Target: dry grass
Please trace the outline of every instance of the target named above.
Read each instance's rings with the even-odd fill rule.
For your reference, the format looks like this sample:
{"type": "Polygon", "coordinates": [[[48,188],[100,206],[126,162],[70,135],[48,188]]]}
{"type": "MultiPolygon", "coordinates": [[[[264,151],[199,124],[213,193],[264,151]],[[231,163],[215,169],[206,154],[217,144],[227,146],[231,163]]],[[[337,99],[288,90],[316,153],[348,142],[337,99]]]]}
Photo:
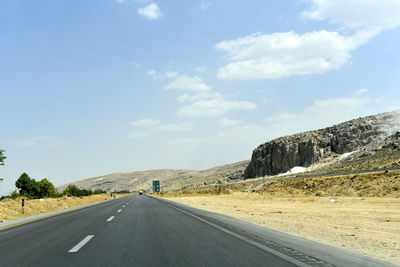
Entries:
{"type": "Polygon", "coordinates": [[[261,189],[260,192],[266,194],[284,196],[336,196],[359,197],[400,197],[400,171],[385,171],[387,172],[382,172],[352,175],[347,175],[331,177],[308,178],[289,180],[283,180],[268,184],[261,189]]]}
{"type": "Polygon", "coordinates": [[[347,249],[354,252],[394,263],[400,264],[400,171],[390,171],[372,173],[326,177],[302,178],[284,178],[266,184],[254,193],[244,193],[249,189],[263,182],[262,180],[253,181],[243,184],[236,184],[212,186],[186,190],[178,192],[165,192],[159,196],[202,209],[223,214],[316,241],[347,249]]]}
{"type": "MultiPolygon", "coordinates": [[[[400,197],[400,170],[392,171],[336,176],[301,178],[287,177],[289,178],[273,178],[256,192],[274,196],[328,196],[359,197],[400,197]]],[[[263,183],[262,179],[250,180],[246,183],[236,184],[228,184],[208,186],[177,191],[171,191],[163,192],[162,195],[166,197],[188,196],[211,195],[229,194],[233,192],[245,192],[250,188],[252,188],[259,184],[263,183]]],[[[269,181],[267,178],[265,181],[269,181]]]]}
{"type": "MultiPolygon", "coordinates": [[[[385,149],[380,150],[373,154],[362,157],[344,161],[339,163],[333,164],[328,164],[328,165],[306,173],[307,175],[312,174],[338,173],[343,172],[347,172],[361,170],[381,169],[384,168],[400,167],[400,149],[383,148],[385,149]]],[[[336,157],[337,155],[333,155],[336,157]]]]}
{"type": "Polygon", "coordinates": [[[178,202],[202,209],[226,215],[312,240],[342,248],[364,255],[380,259],[400,265],[400,198],[354,197],[341,197],[337,198],[327,197],[283,197],[250,193],[236,193],[216,195],[176,197],[169,197],[170,200],[178,202]]]}
{"type": "MultiPolygon", "coordinates": [[[[73,197],[51,198],[45,199],[25,200],[24,215],[22,212],[21,201],[22,197],[15,200],[9,200],[0,202],[0,222],[3,222],[20,218],[34,215],[58,210],[69,208],[76,206],[108,200],[112,198],[110,195],[104,194],[94,195],[86,197],[78,198],[80,197],[73,197]]],[[[122,195],[117,194],[116,198],[125,196],[127,195],[121,194],[122,195]]]]}

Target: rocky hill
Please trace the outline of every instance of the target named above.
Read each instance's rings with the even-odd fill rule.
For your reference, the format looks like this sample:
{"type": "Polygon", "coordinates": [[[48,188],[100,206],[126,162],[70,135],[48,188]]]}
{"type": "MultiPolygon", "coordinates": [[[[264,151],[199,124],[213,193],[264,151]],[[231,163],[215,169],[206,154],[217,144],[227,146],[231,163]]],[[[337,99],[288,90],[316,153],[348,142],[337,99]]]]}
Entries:
{"type": "Polygon", "coordinates": [[[256,148],[253,152],[251,160],[244,173],[244,178],[251,178],[284,173],[296,166],[308,167],[312,164],[317,163],[333,154],[342,154],[362,150],[366,153],[383,146],[392,144],[391,140],[396,140],[396,135],[392,135],[400,130],[400,111],[396,111],[355,119],[319,130],[306,132],[289,136],[281,137],[265,143],[256,148]]]}
{"type": "MultiPolygon", "coordinates": [[[[125,173],[116,173],[98,177],[91,178],[71,183],[76,185],[81,188],[91,189],[93,190],[100,189],[109,192],[125,190],[133,191],[139,189],[150,190],[151,186],[152,180],[159,180],[161,184],[162,190],[170,190],[193,187],[211,184],[219,184],[234,180],[243,179],[244,170],[250,161],[242,161],[236,163],[220,166],[205,170],[199,171],[195,170],[173,169],[166,169],[142,171],[125,173]]],[[[67,185],[64,185],[57,188],[62,191],[67,185]]]]}
{"type": "MultiPolygon", "coordinates": [[[[109,192],[125,190],[131,191],[141,189],[150,190],[152,180],[160,180],[163,191],[170,190],[179,190],[199,187],[209,185],[222,184],[244,179],[274,175],[284,173],[298,166],[307,167],[312,165],[307,174],[339,173],[349,171],[379,168],[390,168],[400,166],[400,111],[396,111],[355,119],[322,129],[278,138],[261,145],[254,150],[250,161],[244,161],[200,171],[195,170],[175,169],[153,170],[124,173],[116,173],[87,179],[71,183],[83,188],[95,190],[100,189],[109,192]]],[[[61,191],[66,185],[58,187],[61,191]]]]}

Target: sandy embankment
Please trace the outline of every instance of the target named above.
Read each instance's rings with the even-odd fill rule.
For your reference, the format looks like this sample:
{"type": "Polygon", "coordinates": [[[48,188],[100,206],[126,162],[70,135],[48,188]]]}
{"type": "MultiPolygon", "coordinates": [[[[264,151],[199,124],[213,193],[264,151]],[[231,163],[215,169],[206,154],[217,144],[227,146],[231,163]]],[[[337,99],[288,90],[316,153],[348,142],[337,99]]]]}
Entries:
{"type": "Polygon", "coordinates": [[[383,260],[391,263],[400,264],[400,198],[346,197],[333,198],[329,197],[273,197],[251,193],[234,193],[227,195],[184,197],[171,197],[167,199],[205,210],[223,214],[263,226],[348,250],[360,254],[383,260]]]}
{"type": "MultiPolygon", "coordinates": [[[[22,212],[21,202],[21,198],[14,200],[9,200],[0,202],[0,223],[3,222],[20,218],[53,211],[59,210],[101,201],[108,200],[114,198],[107,194],[101,194],[99,195],[94,195],[86,197],[78,198],[80,197],[71,197],[53,198],[43,199],[25,200],[24,215],[22,212]]],[[[116,194],[116,198],[122,197],[128,194],[116,194]]]]}

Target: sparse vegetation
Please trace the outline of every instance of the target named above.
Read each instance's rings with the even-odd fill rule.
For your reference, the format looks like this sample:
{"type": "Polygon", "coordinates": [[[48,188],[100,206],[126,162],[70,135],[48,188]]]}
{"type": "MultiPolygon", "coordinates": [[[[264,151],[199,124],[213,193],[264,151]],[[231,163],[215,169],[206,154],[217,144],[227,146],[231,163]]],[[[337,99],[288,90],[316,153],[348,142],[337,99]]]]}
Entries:
{"type": "Polygon", "coordinates": [[[89,196],[95,194],[102,194],[106,193],[105,191],[101,190],[95,190],[93,191],[89,189],[81,189],[75,185],[73,184],[69,185],[63,190],[63,195],[68,195],[78,197],[89,196]]]}
{"type": "Polygon", "coordinates": [[[15,183],[16,186],[19,190],[19,195],[27,197],[33,199],[51,197],[59,197],[60,195],[54,185],[47,179],[43,179],[39,181],[37,181],[29,176],[27,173],[23,173],[18,179],[15,183]]]}
{"type": "MultiPolygon", "coordinates": [[[[376,152],[376,153],[349,160],[344,161],[336,164],[328,165],[318,169],[303,174],[310,175],[329,174],[346,172],[362,170],[366,170],[387,168],[391,168],[400,167],[400,149],[383,148],[383,149],[376,152]]],[[[298,176],[302,175],[300,173],[298,176]]]]}

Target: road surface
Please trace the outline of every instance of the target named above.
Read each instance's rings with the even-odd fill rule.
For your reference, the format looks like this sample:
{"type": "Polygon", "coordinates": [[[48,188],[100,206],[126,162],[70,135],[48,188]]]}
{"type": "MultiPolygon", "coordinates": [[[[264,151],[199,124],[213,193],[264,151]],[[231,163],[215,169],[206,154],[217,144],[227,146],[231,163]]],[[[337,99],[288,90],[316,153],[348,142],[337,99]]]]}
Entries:
{"type": "Polygon", "coordinates": [[[279,246],[276,252],[273,248],[274,243],[262,243],[251,237],[212,221],[206,221],[205,217],[174,205],[148,196],[128,196],[57,216],[6,229],[0,231],[0,266],[146,266],[278,266],[282,267],[291,266],[334,266],[316,258],[279,246]]]}

